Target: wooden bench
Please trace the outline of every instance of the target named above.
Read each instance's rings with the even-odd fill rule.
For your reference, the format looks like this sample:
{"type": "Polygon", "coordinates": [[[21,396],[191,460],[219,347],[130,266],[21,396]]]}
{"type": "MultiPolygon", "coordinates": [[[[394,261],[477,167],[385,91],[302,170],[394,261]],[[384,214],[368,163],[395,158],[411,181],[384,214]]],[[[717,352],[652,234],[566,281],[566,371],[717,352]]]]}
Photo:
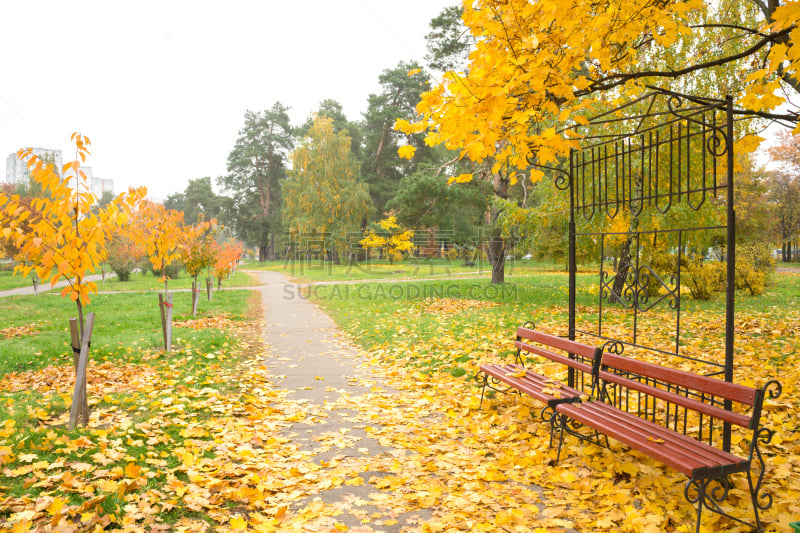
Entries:
{"type": "Polygon", "coordinates": [[[542,414],[543,419],[551,423],[551,447],[555,430],[555,406],[564,403],[579,402],[582,395],[587,398],[592,384],[584,376],[590,379],[596,373],[602,351],[598,348],[580,343],[568,339],[537,331],[530,321],[517,329],[515,343],[516,351],[514,364],[481,364],[475,379],[482,385],[481,406],[487,388],[503,393],[525,394],[545,404],[542,414]],[[577,376],[578,386],[571,386],[563,381],[555,380],[545,375],[531,370],[525,358],[526,354],[542,357],[544,362],[554,362],[572,370],[577,376]]]}
{"type": "Polygon", "coordinates": [[[766,510],[772,505],[772,496],[761,491],[765,468],[760,445],[769,443],[774,432],[760,425],[764,398],[777,398],[782,391],[778,381],[771,381],[759,389],[629,358],[622,355],[622,344],[606,343],[612,352],[604,351],[600,365],[594,368],[594,384],[597,400],[558,404],[551,428],[559,433],[558,462],[565,432],[600,445],[609,445],[595,437],[600,433],[641,452],[686,475],[689,479],[684,490],[687,501],[697,506],[695,531],[700,532],[701,514],[704,508],[760,530],[759,510],[766,510]],[[729,475],[746,474],[755,521],[754,525],[727,513],[721,505],[727,498],[730,486],[729,475]],[[752,431],[746,458],[724,451],[720,439],[724,423],[752,431]],[[738,412],[722,408],[733,403],[739,404],[738,412]],[[594,431],[589,435],[579,431],[582,424],[594,431]],[[755,483],[753,469],[758,474],[755,483]]]}

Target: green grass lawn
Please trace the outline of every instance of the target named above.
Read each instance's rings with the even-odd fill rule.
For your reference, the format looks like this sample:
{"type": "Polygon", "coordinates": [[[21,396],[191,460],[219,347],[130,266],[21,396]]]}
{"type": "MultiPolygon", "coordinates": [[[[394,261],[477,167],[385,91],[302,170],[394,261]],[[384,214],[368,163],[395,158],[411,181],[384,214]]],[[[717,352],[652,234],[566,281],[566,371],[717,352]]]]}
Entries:
{"type": "Polygon", "coordinates": [[[21,275],[14,275],[13,271],[2,270],[0,273],[0,291],[13,289],[21,287],[32,287],[32,281],[30,277],[23,278],[21,275]]]}
{"type": "MultiPolygon", "coordinates": [[[[105,281],[96,281],[98,291],[158,291],[163,290],[163,283],[159,282],[159,277],[149,272],[132,273],[129,281],[120,281],[116,276],[108,275],[105,281]]],[[[8,271],[0,271],[0,291],[32,286],[32,278],[15,275],[8,271]]],[[[237,271],[229,279],[223,280],[222,287],[248,287],[258,285],[250,275],[237,271]]],[[[183,271],[178,278],[169,280],[169,289],[191,289],[193,278],[183,271]]],[[[205,290],[205,276],[199,276],[198,281],[202,290],[205,290]]],[[[213,279],[215,291],[217,286],[216,279],[213,279]]]]}
{"type": "MultiPolygon", "coordinates": [[[[129,281],[121,281],[115,277],[108,277],[105,282],[97,282],[98,292],[111,291],[150,291],[154,292],[163,291],[164,286],[159,277],[149,272],[138,272],[131,274],[129,281]]],[[[230,287],[250,287],[258,284],[250,275],[237,270],[229,279],[223,280],[222,285],[223,289],[230,287]]],[[[193,278],[183,271],[177,279],[169,279],[168,284],[170,289],[191,289],[193,278]]],[[[205,276],[201,275],[197,277],[201,291],[205,291],[205,276]]],[[[217,281],[214,277],[213,282],[215,292],[217,289],[217,281]]]]}
{"type": "MultiPolygon", "coordinates": [[[[303,282],[343,281],[401,279],[444,278],[451,276],[464,277],[491,277],[491,265],[485,261],[478,261],[468,267],[462,259],[451,261],[447,259],[408,258],[400,262],[391,264],[387,261],[371,260],[367,262],[335,264],[329,261],[314,260],[310,261],[299,260],[258,262],[254,261],[244,262],[240,268],[246,270],[278,271],[284,274],[294,281],[303,282]]],[[[506,264],[506,277],[525,276],[535,272],[564,270],[564,265],[556,263],[543,263],[524,260],[509,259],[506,264]]]]}
{"type": "MultiPolygon", "coordinates": [[[[0,376],[10,372],[37,370],[49,365],[61,365],[71,362],[72,354],[69,345],[68,320],[77,315],[77,307],[67,298],[63,298],[56,292],[33,296],[19,296],[0,299],[3,311],[0,315],[0,330],[31,326],[34,334],[4,338],[0,335],[3,356],[0,360],[0,376]]],[[[85,312],[95,312],[95,324],[92,339],[91,357],[95,360],[134,359],[146,350],[162,349],[163,343],[157,294],[132,293],[128,294],[95,294],[85,312]]],[[[250,291],[218,291],[210,303],[201,297],[198,307],[198,317],[225,313],[233,317],[245,314],[250,291]]],[[[220,330],[176,329],[173,334],[175,345],[179,348],[183,342],[204,343],[211,347],[217,346],[225,336],[220,330]]],[[[176,291],[173,295],[174,321],[180,321],[191,317],[191,293],[176,291]]]]}
{"type": "MultiPolygon", "coordinates": [[[[421,281],[340,285],[316,285],[300,289],[296,296],[309,298],[318,303],[364,348],[386,354],[391,359],[406,359],[411,366],[438,367],[464,375],[474,369],[472,365],[487,354],[507,351],[515,327],[530,319],[555,334],[567,334],[568,276],[561,271],[541,271],[533,274],[514,276],[504,285],[492,286],[487,279],[421,281]]],[[[792,352],[797,341],[779,325],[797,319],[800,308],[800,275],[777,273],[763,295],[753,297],[738,292],[736,300],[736,317],[743,325],[737,333],[737,349],[744,351],[769,341],[770,359],[778,365],[783,355],[792,352]],[[768,340],[761,328],[771,329],[768,340]]],[[[708,357],[719,347],[724,335],[724,293],[709,301],[692,300],[687,293],[682,299],[681,326],[682,350],[708,357]]],[[[597,327],[597,314],[600,302],[595,286],[597,275],[582,271],[577,278],[578,328],[593,332],[597,327]]],[[[655,338],[662,332],[674,330],[675,312],[661,311],[654,314],[637,316],[638,328],[655,338]]],[[[624,331],[630,330],[634,316],[604,302],[604,327],[612,326],[624,331]]]]}

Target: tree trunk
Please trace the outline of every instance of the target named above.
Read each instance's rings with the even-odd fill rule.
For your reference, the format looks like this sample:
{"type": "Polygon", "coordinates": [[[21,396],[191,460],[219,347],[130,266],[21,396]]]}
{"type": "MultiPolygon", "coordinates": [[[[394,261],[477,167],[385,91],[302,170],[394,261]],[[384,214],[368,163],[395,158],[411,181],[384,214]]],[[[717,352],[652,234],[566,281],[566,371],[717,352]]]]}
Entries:
{"type": "Polygon", "coordinates": [[[628,235],[620,250],[620,255],[615,279],[612,288],[612,294],[609,295],[609,301],[612,303],[623,303],[623,293],[627,276],[631,266],[631,261],[630,250],[632,242],[632,237],[628,235]]]}
{"type": "Polygon", "coordinates": [[[500,284],[504,283],[505,246],[504,239],[500,236],[494,236],[490,238],[488,248],[488,258],[492,266],[492,284],[500,284]]]}
{"type": "MultiPolygon", "coordinates": [[[[500,234],[500,228],[495,226],[502,211],[493,207],[490,211],[490,223],[495,227],[493,231],[498,234],[490,237],[487,250],[487,255],[492,267],[492,284],[500,284],[504,283],[505,256],[506,252],[504,240],[500,234]]],[[[494,172],[492,175],[492,185],[495,196],[503,199],[508,198],[508,194],[509,180],[504,177],[501,172],[494,172]]]]}
{"type": "Polygon", "coordinates": [[[270,243],[269,247],[268,256],[267,257],[269,261],[274,261],[277,259],[275,245],[275,233],[273,232],[271,233],[270,234],[270,243]]]}
{"type": "Polygon", "coordinates": [[[267,246],[265,245],[259,245],[258,260],[260,262],[265,262],[267,258],[267,246]]]}

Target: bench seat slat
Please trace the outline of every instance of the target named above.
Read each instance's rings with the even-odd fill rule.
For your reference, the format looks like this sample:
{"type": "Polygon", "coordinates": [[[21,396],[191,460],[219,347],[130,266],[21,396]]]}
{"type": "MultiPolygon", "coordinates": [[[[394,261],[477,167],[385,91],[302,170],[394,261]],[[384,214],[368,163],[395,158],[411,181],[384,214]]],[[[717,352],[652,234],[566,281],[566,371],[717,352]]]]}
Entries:
{"type": "Polygon", "coordinates": [[[601,402],[589,402],[580,404],[561,404],[556,407],[557,411],[652,457],[690,477],[704,477],[705,472],[718,472],[723,470],[727,473],[746,470],[749,465],[748,461],[676,432],[601,402]],[[664,443],[656,443],[656,439],[663,439],[664,443]]]}
{"type": "Polygon", "coordinates": [[[546,404],[559,399],[579,397],[582,393],[576,389],[563,385],[552,379],[515,364],[500,365],[494,364],[485,364],[480,366],[480,372],[490,375],[520,391],[525,393],[546,404]],[[521,378],[509,376],[508,374],[516,373],[525,370],[526,376],[521,378]],[[559,391],[559,397],[542,391],[549,388],[559,391]]]}
{"type": "Polygon", "coordinates": [[[624,371],[656,378],[656,379],[689,388],[694,390],[740,403],[746,405],[753,406],[756,399],[756,389],[742,385],[728,382],[706,376],[702,376],[685,371],[661,366],[653,363],[632,359],[626,357],[608,353],[603,353],[602,365],[607,366],[624,371]]]}
{"type": "Polygon", "coordinates": [[[594,358],[596,347],[580,343],[566,338],[560,337],[524,327],[518,327],[517,334],[518,338],[530,340],[536,342],[590,359],[594,358]]]}
{"type": "Polygon", "coordinates": [[[636,380],[630,379],[605,371],[600,370],[599,376],[602,380],[620,385],[686,408],[705,414],[718,419],[730,422],[739,426],[751,429],[751,417],[740,413],[726,410],[717,406],[662,389],[653,386],[636,380]]]}
{"type": "Polygon", "coordinates": [[[514,346],[523,351],[536,354],[555,362],[561,363],[590,375],[592,372],[592,366],[580,361],[563,356],[542,348],[524,343],[519,341],[515,341],[514,346]]]}

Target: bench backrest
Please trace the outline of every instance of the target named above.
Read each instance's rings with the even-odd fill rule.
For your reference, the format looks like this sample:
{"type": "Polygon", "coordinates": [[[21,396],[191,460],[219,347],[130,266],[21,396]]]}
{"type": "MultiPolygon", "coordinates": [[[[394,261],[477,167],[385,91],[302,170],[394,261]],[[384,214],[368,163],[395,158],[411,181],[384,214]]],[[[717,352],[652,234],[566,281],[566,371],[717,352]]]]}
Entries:
{"type": "Polygon", "coordinates": [[[618,385],[693,411],[746,428],[754,429],[758,423],[763,395],[762,391],[754,388],[655,364],[609,353],[604,353],[598,376],[602,381],[618,385]],[[751,416],[727,410],[719,406],[719,399],[735,402],[754,408],[751,416]],[[702,399],[715,400],[717,405],[700,400],[702,399]],[[646,380],[635,379],[629,375],[638,376],[646,380]],[[660,388],[656,383],[669,388],[660,388]]]}
{"type": "Polygon", "coordinates": [[[521,360],[520,351],[531,353],[565,365],[588,376],[592,376],[596,374],[602,352],[599,348],[581,343],[565,338],[541,332],[529,327],[523,326],[517,329],[515,345],[518,351],[518,359],[521,360]]]}

